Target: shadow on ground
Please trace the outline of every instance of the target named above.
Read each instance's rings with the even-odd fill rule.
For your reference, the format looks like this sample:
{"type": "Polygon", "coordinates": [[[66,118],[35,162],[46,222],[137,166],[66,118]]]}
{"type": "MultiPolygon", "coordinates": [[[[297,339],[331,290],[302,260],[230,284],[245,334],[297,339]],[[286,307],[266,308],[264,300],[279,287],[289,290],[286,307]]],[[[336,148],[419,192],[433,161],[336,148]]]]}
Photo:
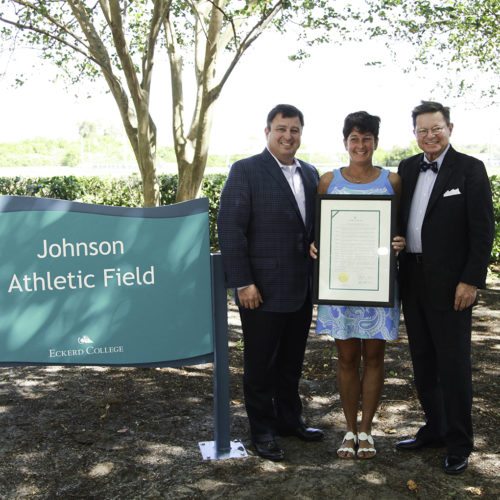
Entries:
{"type": "MultiPolygon", "coordinates": [[[[322,443],[304,444],[294,438],[280,439],[288,459],[283,463],[273,463],[254,457],[203,463],[197,442],[213,440],[212,399],[212,365],[176,369],[164,368],[30,367],[0,368],[0,499],[94,498],[98,499],[173,498],[177,499],[232,498],[294,499],[339,498],[385,499],[398,498],[498,498],[500,494],[498,483],[500,426],[499,411],[500,290],[498,286],[484,292],[474,314],[473,354],[475,391],[474,416],[476,447],[466,474],[451,478],[441,471],[443,450],[427,450],[413,453],[395,452],[394,443],[401,437],[413,435],[423,421],[412,385],[412,374],[405,332],[402,326],[399,341],[387,346],[385,390],[373,431],[379,455],[373,460],[338,460],[335,453],[344,432],[342,415],[334,377],[335,355],[333,343],[311,334],[301,387],[306,416],[310,423],[325,430],[326,438],[322,443]]],[[[230,306],[231,436],[249,447],[241,384],[242,348],[239,322],[235,308],[230,306]]]]}

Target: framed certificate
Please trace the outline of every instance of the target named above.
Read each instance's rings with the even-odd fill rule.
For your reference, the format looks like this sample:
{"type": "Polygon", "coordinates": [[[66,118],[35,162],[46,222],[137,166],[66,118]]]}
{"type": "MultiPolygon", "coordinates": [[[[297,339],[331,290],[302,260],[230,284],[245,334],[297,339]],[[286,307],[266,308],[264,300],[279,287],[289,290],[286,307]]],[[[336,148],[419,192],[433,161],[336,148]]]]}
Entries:
{"type": "Polygon", "coordinates": [[[391,195],[337,195],[325,194],[317,196],[316,215],[316,246],[318,250],[318,258],[315,262],[313,298],[315,303],[322,304],[373,306],[392,306],[394,302],[395,256],[390,243],[395,233],[396,222],[395,197],[391,195]]]}

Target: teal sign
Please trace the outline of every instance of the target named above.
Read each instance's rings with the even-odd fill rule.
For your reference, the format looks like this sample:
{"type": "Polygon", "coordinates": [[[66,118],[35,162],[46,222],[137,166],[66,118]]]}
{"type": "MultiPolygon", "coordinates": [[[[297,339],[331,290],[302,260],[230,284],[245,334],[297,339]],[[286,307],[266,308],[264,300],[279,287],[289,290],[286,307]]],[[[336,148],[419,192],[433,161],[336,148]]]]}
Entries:
{"type": "Polygon", "coordinates": [[[20,363],[106,365],[175,364],[212,359],[213,337],[208,208],[208,201],[203,199],[157,208],[129,208],[92,205],[65,201],[25,197],[6,196],[0,198],[0,364],[20,363]]]}

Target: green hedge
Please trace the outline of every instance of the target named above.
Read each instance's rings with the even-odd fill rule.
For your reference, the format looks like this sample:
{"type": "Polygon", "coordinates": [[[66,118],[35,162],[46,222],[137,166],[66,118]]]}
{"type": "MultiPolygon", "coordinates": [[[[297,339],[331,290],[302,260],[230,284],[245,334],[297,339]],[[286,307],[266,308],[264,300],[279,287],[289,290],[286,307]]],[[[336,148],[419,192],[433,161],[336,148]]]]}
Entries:
{"type": "MultiPolygon", "coordinates": [[[[70,176],[38,177],[34,178],[24,177],[0,177],[0,195],[32,196],[63,199],[87,203],[129,207],[140,207],[143,203],[141,181],[139,175],[134,175],[124,178],[78,177],[70,176]]],[[[220,194],[226,178],[225,174],[213,174],[205,177],[202,186],[202,195],[209,199],[209,218],[211,249],[214,251],[218,250],[218,241],[216,227],[216,221],[220,194]]],[[[177,187],[177,175],[159,175],[160,191],[160,201],[162,205],[174,204],[177,187]]]]}
{"type": "MultiPolygon", "coordinates": [[[[140,178],[136,174],[126,178],[110,178],[63,176],[28,178],[29,177],[0,177],[0,195],[8,195],[35,196],[71,200],[94,204],[101,204],[114,206],[137,207],[142,206],[142,191],[140,178]]],[[[202,186],[202,195],[209,199],[209,216],[211,247],[215,252],[218,248],[218,241],[216,227],[216,220],[220,195],[226,176],[222,174],[213,174],[205,176],[202,186]]],[[[496,226],[495,238],[491,262],[500,262],[500,176],[492,176],[490,180],[492,185],[496,226]]],[[[177,175],[159,175],[161,205],[167,205],[174,202],[177,185],[177,175]]]]}

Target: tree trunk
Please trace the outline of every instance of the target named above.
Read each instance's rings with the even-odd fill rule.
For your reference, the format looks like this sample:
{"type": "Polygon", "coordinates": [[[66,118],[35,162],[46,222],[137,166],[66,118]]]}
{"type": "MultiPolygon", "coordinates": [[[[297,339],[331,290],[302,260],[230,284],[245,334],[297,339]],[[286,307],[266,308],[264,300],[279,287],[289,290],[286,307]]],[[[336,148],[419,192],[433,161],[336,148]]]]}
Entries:
{"type": "Polygon", "coordinates": [[[147,159],[140,167],[143,189],[144,207],[152,207],[160,205],[160,194],[159,185],[156,173],[155,164],[154,160],[147,159]]]}
{"type": "Polygon", "coordinates": [[[170,18],[165,21],[165,30],[167,38],[167,49],[170,63],[172,92],[173,120],[172,124],[175,150],[178,166],[179,180],[176,198],[177,203],[198,197],[208,156],[209,143],[215,104],[229,76],[245,51],[258,37],[281,8],[281,2],[277,2],[248,32],[241,40],[237,40],[236,29],[241,25],[241,19],[231,20],[230,24],[224,28],[224,9],[226,2],[222,0],[213,0],[203,2],[192,2],[191,7],[195,13],[194,35],[194,45],[195,61],[194,68],[197,85],[194,112],[189,131],[186,130],[183,116],[184,102],[182,79],[183,61],[181,48],[177,42],[176,26],[170,18]],[[222,77],[217,77],[217,64],[220,53],[228,47],[232,41],[236,46],[233,59],[222,73],[222,77]]]}
{"type": "Polygon", "coordinates": [[[179,178],[176,196],[176,202],[181,202],[197,198],[199,193],[203,177],[203,171],[204,165],[197,161],[189,162],[184,161],[178,164],[178,178],[179,178]],[[195,169],[201,171],[201,175],[195,175],[195,169]]]}
{"type": "Polygon", "coordinates": [[[201,186],[207,161],[215,103],[210,97],[207,92],[204,92],[201,99],[202,101],[199,117],[198,125],[195,130],[196,134],[192,141],[195,145],[194,155],[190,162],[182,158],[178,163],[179,177],[179,182],[176,197],[177,202],[193,199],[198,196],[201,186]]]}
{"type": "Polygon", "coordinates": [[[137,133],[138,139],[138,155],[137,159],[139,166],[143,183],[143,194],[144,198],[143,202],[145,207],[151,207],[158,206],[160,202],[159,184],[157,179],[156,170],[156,127],[149,114],[149,103],[141,103],[138,119],[138,129],[137,133]]]}

